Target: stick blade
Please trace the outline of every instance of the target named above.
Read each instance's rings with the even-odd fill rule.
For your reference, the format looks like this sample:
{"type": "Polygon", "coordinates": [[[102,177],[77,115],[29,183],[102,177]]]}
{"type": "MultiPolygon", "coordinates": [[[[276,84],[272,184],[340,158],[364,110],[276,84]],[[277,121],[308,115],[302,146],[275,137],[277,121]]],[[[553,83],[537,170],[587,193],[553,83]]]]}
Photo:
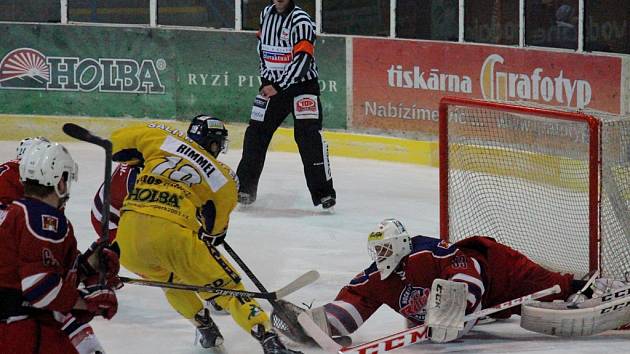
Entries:
{"type": "Polygon", "coordinates": [[[110,141],[102,138],[92,133],[88,130],[76,124],[72,123],[65,123],[62,128],[63,132],[68,135],[76,139],[87,142],[95,144],[100,146],[107,150],[112,150],[112,145],[110,141]]]}
{"type": "Polygon", "coordinates": [[[280,299],[314,282],[319,279],[320,275],[316,270],[312,270],[305,273],[299,277],[283,287],[275,291],[276,298],[280,299]]]}
{"type": "Polygon", "coordinates": [[[306,312],[299,314],[298,317],[298,321],[306,333],[324,350],[329,353],[338,353],[344,348],[336,342],[323,331],[312,319],[306,312]]]}

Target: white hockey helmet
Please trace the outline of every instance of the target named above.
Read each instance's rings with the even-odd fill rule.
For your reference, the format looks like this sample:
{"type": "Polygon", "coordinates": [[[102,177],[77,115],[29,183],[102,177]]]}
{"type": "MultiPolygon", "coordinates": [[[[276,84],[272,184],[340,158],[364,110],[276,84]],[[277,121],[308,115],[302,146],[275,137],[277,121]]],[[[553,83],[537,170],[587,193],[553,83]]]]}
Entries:
{"type": "Polygon", "coordinates": [[[44,142],[32,146],[25,152],[20,163],[19,169],[21,181],[33,180],[44,186],[53,186],[59,198],[69,197],[71,181],[77,181],[78,175],[78,166],[64,146],[57,143],[48,142],[44,142]],[[62,194],[58,189],[58,183],[66,172],[68,177],[66,181],[67,187],[65,193],[62,194]]]}
{"type": "Polygon", "coordinates": [[[368,235],[368,251],[372,259],[375,263],[381,274],[381,279],[385,279],[394,272],[401,260],[411,252],[411,238],[402,223],[396,219],[388,218],[380,222],[375,230],[368,235]]]}
{"type": "Polygon", "coordinates": [[[16,149],[16,158],[17,160],[21,160],[23,156],[27,149],[34,145],[44,142],[50,142],[47,138],[40,136],[36,137],[28,137],[21,140],[17,148],[16,149]]]}

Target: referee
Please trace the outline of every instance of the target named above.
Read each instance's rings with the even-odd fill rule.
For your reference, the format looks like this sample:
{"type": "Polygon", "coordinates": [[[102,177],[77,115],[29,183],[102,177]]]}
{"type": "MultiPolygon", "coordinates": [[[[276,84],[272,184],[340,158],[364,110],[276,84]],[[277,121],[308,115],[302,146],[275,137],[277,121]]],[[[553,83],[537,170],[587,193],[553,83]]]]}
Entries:
{"type": "Polygon", "coordinates": [[[329,209],[335,205],[336,197],[328,157],[328,147],[321,133],[323,117],[317,66],[314,59],[315,25],[308,14],[295,4],[293,0],[273,0],[273,4],[264,8],[260,15],[260,29],[257,34],[260,65],[261,87],[254,101],[248,127],[245,132],[242,156],[237,172],[240,182],[238,200],[241,205],[250,205],[256,200],[258,183],[262,172],[268,147],[274,133],[288,115],[292,112],[294,119],[294,135],[302,161],[307,184],[314,205],[322,205],[323,209],[329,209]]]}

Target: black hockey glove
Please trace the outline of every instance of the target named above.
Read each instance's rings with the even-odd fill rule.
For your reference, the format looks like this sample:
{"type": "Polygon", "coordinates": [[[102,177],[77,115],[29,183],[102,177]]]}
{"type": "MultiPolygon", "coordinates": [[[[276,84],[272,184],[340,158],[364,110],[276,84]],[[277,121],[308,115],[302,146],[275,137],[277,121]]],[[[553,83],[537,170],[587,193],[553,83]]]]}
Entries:
{"type": "Polygon", "coordinates": [[[211,235],[204,230],[202,226],[198,232],[198,238],[203,241],[206,245],[216,247],[222,244],[223,243],[226,236],[227,230],[225,230],[219,234],[211,235]]]}

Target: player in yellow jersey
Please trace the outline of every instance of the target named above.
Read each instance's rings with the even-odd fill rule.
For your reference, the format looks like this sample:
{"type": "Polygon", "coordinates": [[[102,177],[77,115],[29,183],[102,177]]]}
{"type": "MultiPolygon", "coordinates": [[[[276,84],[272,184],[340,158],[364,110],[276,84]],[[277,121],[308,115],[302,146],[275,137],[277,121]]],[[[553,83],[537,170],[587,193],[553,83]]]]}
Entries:
{"type": "MultiPolygon", "coordinates": [[[[143,168],[124,202],[117,237],[121,252],[121,265],[146,279],[193,284],[209,284],[213,286],[244,290],[238,273],[221,254],[216,247],[222,242],[228,228],[230,214],[237,204],[238,179],[230,168],[215,158],[227,149],[227,130],[221,120],[210,116],[201,115],[194,118],[186,132],[156,123],[120,129],[112,134],[113,160],[133,164],[142,164],[143,168]]],[[[272,329],[267,315],[255,300],[205,293],[169,289],[164,292],[172,307],[195,324],[200,335],[200,344],[206,348],[222,347],[223,337],[201,300],[211,300],[230,313],[237,324],[260,341],[266,354],[286,354],[299,353],[286,348],[272,329]]]]}

